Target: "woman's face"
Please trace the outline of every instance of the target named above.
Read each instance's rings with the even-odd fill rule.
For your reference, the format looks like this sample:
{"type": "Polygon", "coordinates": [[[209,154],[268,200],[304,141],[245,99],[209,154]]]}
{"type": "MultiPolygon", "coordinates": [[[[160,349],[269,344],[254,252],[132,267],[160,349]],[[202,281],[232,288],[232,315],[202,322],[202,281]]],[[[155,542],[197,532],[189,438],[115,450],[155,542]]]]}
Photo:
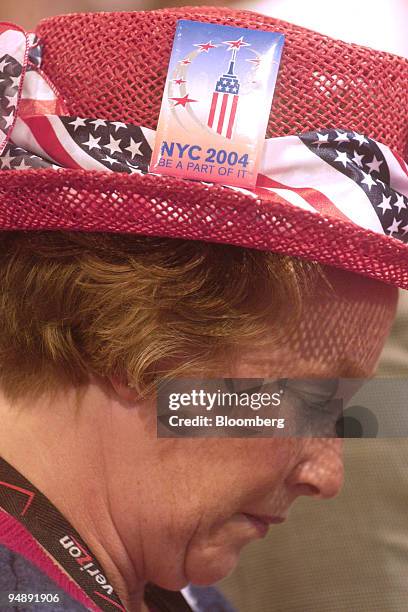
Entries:
{"type": "MultiPolygon", "coordinates": [[[[197,584],[210,584],[223,578],[234,568],[243,546],[265,536],[269,527],[286,519],[291,505],[300,495],[331,499],[339,490],[343,480],[342,443],[340,439],[310,438],[264,438],[252,439],[226,438],[156,439],[155,424],[146,417],[145,436],[139,449],[137,472],[134,463],[134,440],[127,422],[127,432],[119,432],[121,442],[118,446],[118,464],[113,466],[121,475],[120,482],[135,483],[135,474],[145,473],[145,478],[138,480],[135,490],[113,496],[120,503],[126,503],[127,513],[117,511],[123,532],[126,528],[128,546],[142,547],[145,574],[149,580],[166,588],[177,589],[189,582],[197,584]],[[141,520],[131,524],[132,508],[137,508],[141,520]]],[[[241,353],[233,374],[237,378],[265,377],[318,378],[371,376],[395,313],[397,290],[379,283],[336,270],[327,270],[337,297],[320,295],[311,301],[297,330],[280,346],[253,347],[241,353]]]]}
{"type": "MultiPolygon", "coordinates": [[[[229,439],[195,440],[178,450],[184,457],[185,462],[183,481],[173,505],[175,511],[173,520],[180,534],[184,533],[181,562],[186,580],[196,584],[211,584],[223,578],[235,567],[242,549],[245,545],[265,536],[269,528],[287,519],[290,506],[300,494],[329,499],[338,493],[343,479],[342,446],[340,439],[229,439]]],[[[170,470],[175,482],[178,475],[170,470]]]]}

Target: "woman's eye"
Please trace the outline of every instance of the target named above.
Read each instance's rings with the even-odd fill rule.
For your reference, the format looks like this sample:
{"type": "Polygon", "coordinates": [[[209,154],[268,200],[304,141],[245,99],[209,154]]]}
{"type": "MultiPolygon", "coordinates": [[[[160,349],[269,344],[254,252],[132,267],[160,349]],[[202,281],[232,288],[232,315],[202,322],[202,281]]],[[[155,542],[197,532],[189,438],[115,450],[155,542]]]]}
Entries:
{"type": "MultiPolygon", "coordinates": [[[[291,396],[301,401],[306,408],[327,412],[332,412],[333,408],[333,400],[337,392],[339,384],[338,379],[305,380],[293,379],[287,379],[284,391],[285,396],[288,400],[291,396]]],[[[337,412],[339,402],[335,402],[337,412]]]]}

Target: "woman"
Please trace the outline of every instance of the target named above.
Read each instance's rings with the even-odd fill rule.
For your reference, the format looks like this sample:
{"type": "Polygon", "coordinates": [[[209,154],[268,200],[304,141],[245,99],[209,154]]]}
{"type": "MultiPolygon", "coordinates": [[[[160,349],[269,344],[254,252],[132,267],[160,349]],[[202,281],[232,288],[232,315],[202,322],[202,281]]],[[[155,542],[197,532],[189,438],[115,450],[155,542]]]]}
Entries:
{"type": "MultiPolygon", "coordinates": [[[[300,495],[329,498],[338,492],[342,478],[341,440],[334,439],[157,439],[154,399],[140,400],[140,394],[117,376],[97,374],[109,366],[109,347],[119,351],[135,385],[167,363],[166,373],[177,369],[177,355],[182,355],[182,365],[189,373],[212,372],[197,348],[218,341],[223,348],[239,334],[225,361],[217,366],[216,375],[243,378],[266,376],[307,377],[370,376],[395,312],[396,290],[381,283],[327,267],[325,275],[333,287],[329,292],[322,279],[302,269],[306,264],[280,256],[233,247],[167,239],[149,239],[22,232],[4,237],[1,283],[3,290],[2,387],[10,392],[1,401],[2,429],[0,447],[2,456],[51,500],[81,535],[128,609],[137,609],[146,579],[168,589],[180,589],[188,582],[205,585],[218,581],[233,569],[242,546],[266,533],[268,525],[285,520],[291,503],[300,495]],[[303,299],[303,310],[295,330],[279,321],[279,292],[293,305],[300,287],[299,274],[315,283],[312,296],[303,299]],[[41,371],[41,354],[47,366],[60,369],[60,386],[52,396],[34,396],[35,385],[48,383],[57,373],[41,371]],[[69,376],[68,356],[86,361],[89,380],[78,385],[62,380],[69,376]],[[219,265],[227,267],[232,277],[242,275],[240,296],[237,300],[238,277],[226,286],[219,265]],[[258,327],[258,341],[243,340],[245,332],[253,336],[258,327]],[[258,307],[268,299],[270,313],[258,307]],[[221,327],[228,316],[228,333],[221,327]],[[155,303],[150,295],[164,296],[155,303]],[[189,363],[201,355],[201,363],[189,363]],[[100,341],[110,335],[109,345],[100,341]],[[68,319],[75,316],[78,327],[68,319]],[[24,305],[17,303],[25,295],[24,305]]],[[[81,365],[76,363],[75,375],[81,374],[81,365]]],[[[75,542],[69,531],[66,544],[75,542]]]]}
{"type": "MultiPolygon", "coordinates": [[[[17,84],[24,94],[5,114],[0,201],[2,234],[0,330],[1,435],[0,537],[5,568],[27,562],[37,572],[30,585],[57,589],[64,609],[184,610],[188,604],[175,592],[190,583],[207,586],[231,572],[244,545],[266,534],[269,525],[285,520],[291,505],[300,494],[329,499],[339,491],[342,479],[341,440],[332,438],[230,439],[156,439],[154,387],[164,377],[195,375],[233,377],[366,377],[372,373],[394,317],[398,287],[406,284],[407,251],[400,219],[389,232],[368,197],[383,188],[389,201],[406,204],[407,186],[388,149],[371,140],[385,127],[378,124],[378,104],[350,122],[350,131],[331,130],[332,121],[342,123],[344,106],[332,103],[326,132],[269,140],[266,155],[277,144],[302,151],[310,162],[309,179],[338,186],[359,205],[349,218],[315,190],[293,184],[285,199],[277,186],[280,158],[268,171],[269,158],[264,160],[263,182],[252,194],[146,173],[151,133],[137,124],[153,127],[159,109],[152,92],[162,86],[167,57],[162,50],[173,34],[176,18],[219,19],[241,26],[286,29],[287,53],[278,96],[281,105],[309,84],[288,79],[294,50],[317,41],[300,28],[248,13],[205,9],[126,14],[74,15],[47,21],[39,28],[45,59],[40,73],[38,40],[24,36],[25,49],[2,54],[6,99],[17,84]],[[39,95],[25,105],[24,85],[47,76],[48,116],[41,114],[44,101],[39,95]],[[343,161],[359,154],[353,166],[354,180],[332,174],[340,148],[343,161]],[[137,164],[143,172],[131,174],[125,152],[140,138],[137,164]],[[94,75],[102,54],[108,54],[116,70],[94,75]],[[109,146],[118,168],[95,173],[95,165],[105,163],[109,146]],[[360,164],[374,150],[377,160],[370,173],[360,164]],[[118,40],[128,33],[125,64],[118,40]],[[18,67],[19,59],[29,58],[26,72],[18,67]],[[360,218],[363,196],[367,199],[365,220],[360,218]],[[139,104],[125,103],[138,90],[139,104]],[[141,45],[149,58],[142,67],[141,45]],[[364,123],[367,136],[357,133],[364,123]]],[[[367,68],[367,61],[408,71],[405,60],[343,45],[367,68]]],[[[320,111],[328,106],[326,94],[303,110],[305,125],[321,122],[320,111]]],[[[314,49],[316,70],[328,58],[323,49],[343,44],[322,38],[314,49]]],[[[407,144],[401,130],[389,131],[387,143],[404,154],[407,144]]],[[[268,136],[279,134],[279,110],[270,119],[268,136]]],[[[396,80],[389,87],[388,112],[392,114],[396,80]]],[[[20,30],[4,30],[9,40],[19,42],[20,30]]],[[[355,100],[361,90],[350,88],[346,94],[355,100]]],[[[291,160],[293,181],[300,180],[291,160]]],[[[284,133],[294,130],[288,117],[284,133]]],[[[23,581],[27,565],[17,574],[23,581]]]]}

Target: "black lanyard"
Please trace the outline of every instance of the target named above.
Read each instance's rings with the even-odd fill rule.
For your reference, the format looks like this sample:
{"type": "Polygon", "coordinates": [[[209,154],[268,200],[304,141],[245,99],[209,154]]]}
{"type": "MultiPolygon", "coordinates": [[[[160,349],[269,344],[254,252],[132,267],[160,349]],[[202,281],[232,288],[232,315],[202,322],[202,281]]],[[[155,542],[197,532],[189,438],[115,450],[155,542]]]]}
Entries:
{"type": "MultiPolygon", "coordinates": [[[[20,522],[55,560],[63,567],[66,572],[81,588],[100,610],[108,612],[127,612],[125,607],[111,585],[98,560],[78,533],[47,498],[5,460],[0,457],[0,507],[20,522]]],[[[145,602],[158,612],[192,612],[190,607],[180,592],[171,592],[150,584],[145,588],[145,602]]]]}

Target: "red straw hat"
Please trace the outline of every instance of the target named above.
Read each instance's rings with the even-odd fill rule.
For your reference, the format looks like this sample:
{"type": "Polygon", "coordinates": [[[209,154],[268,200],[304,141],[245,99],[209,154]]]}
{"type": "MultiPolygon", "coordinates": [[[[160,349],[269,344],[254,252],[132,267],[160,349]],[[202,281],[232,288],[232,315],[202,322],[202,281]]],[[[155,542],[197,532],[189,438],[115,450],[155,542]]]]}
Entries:
{"type": "Polygon", "coordinates": [[[403,158],[408,159],[408,59],[339,41],[291,24],[248,11],[203,7],[186,7],[147,12],[74,14],[47,19],[36,29],[37,38],[10,24],[0,24],[0,134],[0,170],[0,229],[107,231],[171,237],[226,243],[298,256],[351,271],[408,289],[408,170],[403,158]],[[188,19],[279,32],[287,36],[266,136],[263,162],[256,189],[250,191],[153,174],[146,172],[159,113],[177,19],[188,19]],[[18,35],[24,44],[15,51],[18,35]]]}

